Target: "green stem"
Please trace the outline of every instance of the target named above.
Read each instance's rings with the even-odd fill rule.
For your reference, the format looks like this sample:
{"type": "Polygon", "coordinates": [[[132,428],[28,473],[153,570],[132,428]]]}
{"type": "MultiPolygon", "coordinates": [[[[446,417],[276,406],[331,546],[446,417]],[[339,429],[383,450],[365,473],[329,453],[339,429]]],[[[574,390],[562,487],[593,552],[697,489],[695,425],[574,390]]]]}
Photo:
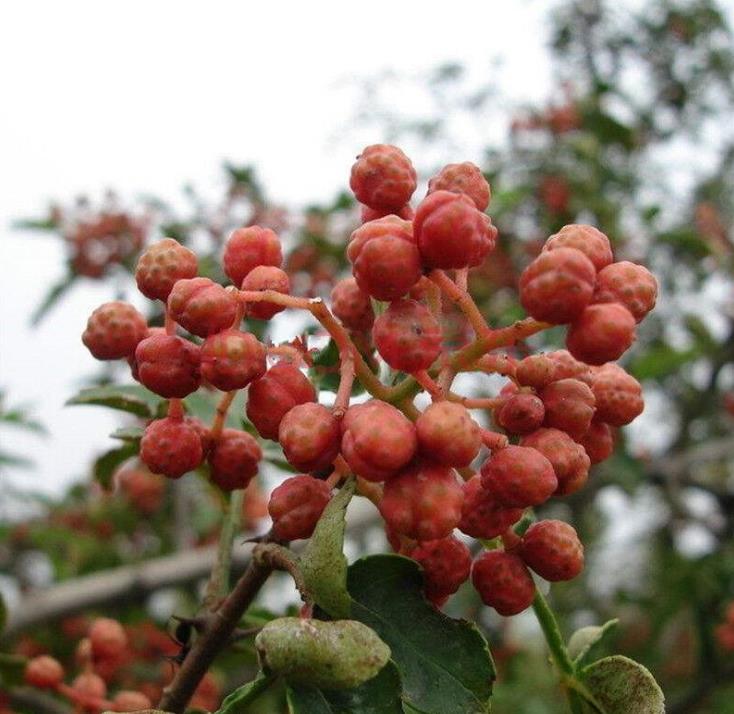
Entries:
{"type": "Polygon", "coordinates": [[[204,608],[208,610],[214,609],[221,598],[225,597],[229,591],[229,579],[231,564],[232,546],[235,534],[240,527],[242,508],[244,497],[244,489],[232,491],[230,496],[228,509],[223,521],[220,533],[216,560],[207,585],[203,603],[204,608]]]}
{"type": "Polygon", "coordinates": [[[567,685],[567,680],[575,680],[575,668],[566,648],[558,623],[546,599],[540,591],[536,589],[536,593],[533,603],[533,608],[544,635],[553,660],[561,673],[561,678],[565,685],[570,707],[572,714],[583,714],[583,703],[579,694],[567,685]]]}

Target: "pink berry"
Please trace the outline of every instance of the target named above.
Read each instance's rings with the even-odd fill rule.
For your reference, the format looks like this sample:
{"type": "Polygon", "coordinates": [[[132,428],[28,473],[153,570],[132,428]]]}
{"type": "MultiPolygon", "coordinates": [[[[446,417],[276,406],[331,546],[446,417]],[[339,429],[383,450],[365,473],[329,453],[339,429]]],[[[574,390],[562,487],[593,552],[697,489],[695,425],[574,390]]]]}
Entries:
{"type": "Polygon", "coordinates": [[[279,441],[289,463],[297,470],[307,472],[319,471],[329,466],[339,453],[340,437],[340,428],[339,423],[330,410],[324,406],[316,403],[304,403],[293,407],[282,419],[279,429],[279,441]]]}
{"type": "Polygon", "coordinates": [[[285,414],[298,404],[315,401],[316,393],[313,385],[304,373],[294,365],[282,362],[275,365],[260,378],[251,383],[248,390],[248,399],[246,411],[248,418],[263,438],[277,440],[280,424],[285,414]]]}
{"type": "Polygon", "coordinates": [[[98,618],[92,622],[88,634],[92,656],[96,659],[115,659],[128,647],[128,640],[127,635],[122,625],[116,620],[109,618],[98,618]]]}
{"type": "MultiPolygon", "coordinates": [[[[278,267],[267,265],[258,265],[249,272],[242,281],[241,290],[257,292],[268,290],[277,292],[286,295],[290,294],[290,281],[287,274],[278,267]]],[[[269,320],[276,314],[284,310],[285,306],[266,301],[258,302],[248,302],[247,309],[247,316],[262,320],[269,320]]]]}
{"type": "Polygon", "coordinates": [[[390,367],[407,373],[428,369],[441,353],[441,332],[440,325],[430,311],[423,305],[413,300],[402,299],[391,303],[387,310],[375,320],[373,328],[373,339],[378,352],[390,367]]]}
{"type": "Polygon", "coordinates": [[[481,469],[481,479],[482,487],[490,492],[497,501],[504,506],[514,508],[522,508],[539,505],[547,501],[557,488],[558,483],[551,464],[539,451],[525,447],[511,445],[494,452],[484,463],[481,469]]]}
{"type": "Polygon", "coordinates": [[[198,345],[175,335],[154,334],[139,342],[135,352],[135,362],[137,369],[138,380],[151,391],[165,398],[183,398],[196,391],[200,384],[201,351],[198,345]]]}
{"type": "Polygon", "coordinates": [[[256,440],[246,432],[234,429],[224,429],[218,439],[214,442],[208,457],[211,474],[211,480],[224,491],[228,492],[246,487],[257,473],[262,456],[262,451],[256,440]]]}
{"type": "Polygon", "coordinates": [[[249,226],[233,231],[226,243],[223,258],[223,265],[225,273],[236,287],[240,287],[245,277],[255,268],[259,266],[268,266],[281,267],[282,261],[282,250],[279,238],[271,229],[258,226],[249,226]]]}
{"type": "Polygon", "coordinates": [[[409,466],[386,482],[379,509],[388,526],[396,532],[418,541],[433,540],[449,536],[461,519],[461,508],[463,500],[463,491],[452,469],[427,463],[418,463],[409,466]]]}
{"type": "Polygon", "coordinates": [[[153,705],[150,699],[144,694],[129,690],[121,690],[115,696],[113,700],[113,711],[118,712],[134,712],[151,709],[153,705]]]}
{"type": "Polygon", "coordinates": [[[55,658],[45,655],[32,658],[28,661],[25,668],[24,679],[26,683],[32,687],[40,689],[54,689],[63,682],[64,676],[64,670],[61,664],[55,658]]]}
{"type": "Polygon", "coordinates": [[[582,313],[592,298],[595,283],[596,271],[593,264],[582,252],[572,248],[559,248],[554,250],[542,253],[524,270],[520,277],[519,284],[520,300],[525,310],[535,319],[556,324],[571,322],[582,313]]]}
{"type": "Polygon", "coordinates": [[[396,211],[386,211],[376,210],[365,205],[362,205],[360,215],[361,223],[365,223],[385,217],[389,215],[395,215],[398,217],[408,221],[412,220],[414,216],[414,212],[412,208],[408,203],[400,209],[396,211]]]}
{"type": "Polygon", "coordinates": [[[351,170],[350,187],[358,201],[377,211],[396,212],[403,208],[409,201],[416,187],[416,172],[407,156],[398,147],[384,144],[368,145],[361,153],[351,170]]]}
{"type": "Polygon", "coordinates": [[[383,481],[404,467],[413,457],[417,448],[416,429],[410,421],[397,409],[391,405],[378,400],[372,400],[367,403],[353,406],[348,411],[343,421],[342,428],[343,433],[341,447],[344,458],[356,474],[370,481],[383,481]]]}
{"type": "Polygon", "coordinates": [[[588,430],[595,413],[595,398],[590,386],[576,379],[569,378],[552,382],[541,391],[540,396],[545,407],[545,426],[553,427],[566,432],[574,439],[580,439],[588,430]]]}
{"type": "Polygon", "coordinates": [[[223,391],[230,391],[244,388],[254,380],[263,376],[266,371],[266,348],[254,335],[235,329],[229,329],[207,337],[201,349],[201,374],[210,384],[223,391]]]}
{"type": "Polygon", "coordinates": [[[573,322],[567,334],[566,343],[569,351],[575,358],[592,365],[600,365],[617,359],[631,346],[635,339],[635,319],[625,307],[617,303],[592,304],[585,309],[575,322],[573,322]]]}
{"type": "Polygon", "coordinates": [[[172,238],[165,238],[148,247],[139,257],[135,273],[136,282],[141,293],[151,299],[167,300],[173,286],[178,280],[196,277],[198,270],[198,262],[195,254],[172,238]]]}
{"type": "Polygon", "coordinates": [[[595,420],[586,434],[580,442],[589,457],[591,464],[600,463],[610,457],[614,449],[614,438],[612,430],[608,424],[595,420]]]}
{"type": "Polygon", "coordinates": [[[273,532],[278,539],[286,541],[296,540],[310,537],[323,511],[331,497],[331,490],[325,482],[308,475],[297,475],[287,479],[272,492],[268,506],[268,510],[273,521],[273,532]]]}
{"type": "Polygon", "coordinates": [[[232,326],[237,312],[237,299],[233,293],[207,278],[191,278],[177,281],[170,292],[167,305],[171,317],[189,332],[200,337],[205,337],[232,326]]]}
{"type": "Polygon", "coordinates": [[[573,440],[567,433],[554,428],[541,428],[523,437],[521,441],[522,446],[534,448],[544,455],[551,463],[559,485],[554,495],[560,496],[572,494],[583,487],[588,479],[590,464],[590,460],[584,448],[573,440]]]}
{"type": "Polygon", "coordinates": [[[545,408],[541,399],[534,394],[526,393],[519,393],[506,399],[496,412],[497,423],[510,434],[524,434],[535,430],[542,424],[545,414],[545,408]]]}
{"type": "Polygon", "coordinates": [[[353,274],[361,290],[378,300],[387,301],[396,299],[405,295],[421,277],[421,267],[420,258],[413,234],[411,223],[392,215],[364,224],[353,232],[347,251],[347,256],[353,265],[353,274]]]}
{"type": "Polygon", "coordinates": [[[593,302],[598,303],[619,303],[628,309],[638,323],[652,310],[656,303],[658,288],[656,279],[645,267],[626,261],[621,261],[607,266],[599,272],[593,302]]]}
{"type": "Polygon", "coordinates": [[[535,587],[532,577],[524,563],[517,555],[500,550],[494,550],[483,553],[474,562],[471,575],[473,584],[484,604],[494,608],[500,615],[509,616],[520,613],[531,605],[535,594],[535,587]]]}
{"type": "Polygon", "coordinates": [[[374,321],[374,313],[369,294],[363,291],[358,285],[354,277],[338,281],[331,292],[332,310],[333,314],[337,317],[348,330],[359,332],[366,332],[370,330],[374,321]]]}
{"type": "Polygon", "coordinates": [[[112,301],[104,304],[97,308],[88,319],[87,325],[82,337],[82,341],[96,359],[103,360],[110,360],[127,358],[133,355],[139,342],[147,336],[148,330],[147,322],[141,313],[131,305],[120,301],[112,301]]]}
{"type": "Polygon", "coordinates": [[[178,478],[199,466],[203,457],[202,443],[198,432],[190,424],[183,420],[169,417],[151,422],[147,427],[141,440],[140,453],[140,458],[153,473],[162,474],[170,478],[178,478]]]}
{"type": "Polygon", "coordinates": [[[559,248],[571,248],[581,251],[593,264],[598,272],[614,261],[610,241],[606,235],[593,226],[580,224],[570,224],[564,226],[559,232],[549,237],[543,248],[544,252],[555,250],[559,248]]]}
{"type": "Polygon", "coordinates": [[[570,580],[576,577],[583,569],[584,561],[584,550],[574,528],[568,524],[557,520],[542,520],[530,526],[523,536],[519,551],[519,555],[526,564],[543,578],[552,582],[570,580]]]}
{"type": "Polygon", "coordinates": [[[422,566],[424,573],[424,585],[427,598],[434,602],[454,593],[469,578],[472,561],[470,552],[465,544],[452,535],[441,539],[421,542],[411,553],[410,557],[415,560],[422,566]]]}
{"type": "Polygon", "coordinates": [[[430,179],[428,185],[428,194],[443,190],[466,195],[472,200],[478,210],[484,212],[487,208],[491,198],[491,191],[490,186],[478,166],[468,161],[461,163],[449,164],[443,167],[440,172],[430,179]]]}
{"type": "Polygon", "coordinates": [[[523,514],[523,508],[509,508],[502,505],[493,497],[492,493],[482,487],[480,475],[476,475],[463,484],[464,496],[461,520],[457,527],[464,533],[475,538],[490,539],[503,535],[510,527],[520,520],[523,514]]]}
{"type": "Polygon", "coordinates": [[[415,425],[419,448],[422,454],[439,464],[458,468],[468,466],[476,456],[481,446],[481,430],[464,406],[455,402],[439,401],[430,405],[418,418],[415,425]]]}
{"type": "Polygon", "coordinates": [[[620,366],[613,363],[609,363],[600,367],[593,372],[593,379],[591,387],[596,400],[596,418],[600,421],[616,426],[622,426],[630,423],[644,411],[644,402],[640,383],[620,366]]]}
{"type": "Polygon", "coordinates": [[[451,269],[480,265],[488,253],[494,249],[497,233],[488,217],[476,208],[471,198],[465,195],[442,190],[429,194],[418,206],[413,224],[414,232],[423,264],[430,268],[451,269]]]}
{"type": "Polygon", "coordinates": [[[542,354],[536,354],[525,357],[517,364],[515,376],[519,384],[539,389],[545,386],[554,380],[555,367],[555,363],[549,356],[542,354]]]}

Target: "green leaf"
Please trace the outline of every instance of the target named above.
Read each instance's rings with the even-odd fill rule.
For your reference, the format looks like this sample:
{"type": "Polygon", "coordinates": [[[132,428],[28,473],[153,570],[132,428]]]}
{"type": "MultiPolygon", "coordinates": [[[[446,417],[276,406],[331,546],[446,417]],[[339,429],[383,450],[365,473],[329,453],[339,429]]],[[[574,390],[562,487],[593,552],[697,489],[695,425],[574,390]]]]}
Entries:
{"type": "Polygon", "coordinates": [[[22,684],[27,659],[21,656],[0,652],[0,682],[4,688],[8,688],[22,684]]]}
{"type": "Polygon", "coordinates": [[[313,365],[324,367],[332,367],[337,365],[339,361],[339,353],[338,348],[334,340],[331,338],[326,346],[314,355],[313,360],[313,365]]]}
{"type": "Polygon", "coordinates": [[[348,586],[352,599],[351,617],[371,626],[389,646],[403,683],[403,700],[424,714],[471,714],[488,712],[492,686],[496,674],[487,642],[476,626],[468,622],[449,618],[431,606],[422,596],[423,576],[418,564],[411,559],[395,555],[373,555],[355,562],[348,570],[348,586]]]}
{"type": "Polygon", "coordinates": [[[355,491],[356,483],[355,478],[350,478],[342,487],[338,494],[333,497],[325,509],[309,541],[300,562],[301,571],[308,591],[319,606],[332,617],[342,618],[349,617],[351,602],[347,588],[347,562],[343,552],[346,509],[355,491]]]}
{"type": "Polygon", "coordinates": [[[598,646],[606,639],[619,622],[618,618],[607,622],[601,626],[590,626],[584,627],[576,631],[571,637],[568,644],[568,648],[569,654],[577,667],[584,666],[594,659],[594,652],[598,651],[598,646]]]}
{"type": "Polygon", "coordinates": [[[356,688],[347,690],[321,690],[308,687],[289,686],[287,692],[289,714],[403,714],[399,673],[393,663],[388,663],[377,676],[356,688]]]}
{"type": "Polygon", "coordinates": [[[215,714],[238,714],[242,711],[241,707],[254,701],[273,681],[274,677],[260,672],[254,680],[240,687],[225,698],[220,707],[215,714]]]}
{"type": "MultiPolygon", "coordinates": [[[[221,392],[209,392],[199,391],[190,395],[184,399],[184,404],[188,413],[207,424],[211,424],[216,414],[217,405],[221,396],[221,392]]],[[[228,428],[242,429],[243,426],[241,417],[244,413],[245,401],[244,393],[241,390],[235,397],[227,413],[227,417],[224,425],[228,428]]]]}
{"type": "Polygon", "coordinates": [[[113,409],[122,411],[146,418],[152,418],[163,400],[159,397],[141,386],[140,385],[113,385],[84,389],[65,403],[69,405],[92,405],[103,406],[113,409]]]}
{"type": "Polygon", "coordinates": [[[75,274],[69,273],[50,288],[46,293],[42,301],[32,314],[30,322],[33,327],[37,326],[60,299],[68,292],[75,282],[75,274]]]}
{"type": "Polygon", "coordinates": [[[138,447],[137,443],[125,443],[123,446],[110,450],[95,460],[93,467],[93,474],[95,478],[105,490],[109,490],[112,485],[112,478],[115,472],[120,465],[138,453],[138,447]]]}
{"type": "Polygon", "coordinates": [[[584,683],[602,706],[607,714],[665,714],[664,694],[650,672],[640,664],[624,656],[616,655],[596,661],[581,672],[584,683]]]}
{"type": "Polygon", "coordinates": [[[110,434],[110,437],[119,440],[127,442],[139,442],[144,433],[144,428],[137,426],[129,426],[125,427],[120,427],[110,434]]]}
{"type": "Polygon", "coordinates": [[[639,380],[652,379],[658,379],[676,373],[686,364],[698,358],[701,354],[700,349],[696,347],[683,350],[677,350],[664,344],[650,346],[644,353],[630,363],[629,372],[639,380]]]}

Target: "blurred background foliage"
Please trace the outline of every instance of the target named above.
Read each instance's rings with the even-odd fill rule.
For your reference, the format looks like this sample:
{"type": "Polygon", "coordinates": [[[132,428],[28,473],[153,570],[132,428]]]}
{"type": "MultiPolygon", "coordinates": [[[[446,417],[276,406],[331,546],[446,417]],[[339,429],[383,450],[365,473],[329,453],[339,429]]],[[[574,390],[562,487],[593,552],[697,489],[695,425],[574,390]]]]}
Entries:
{"type": "MultiPolygon", "coordinates": [[[[502,66],[489,63],[479,83],[459,64],[442,66],[410,78],[395,72],[367,77],[354,116],[354,132],[407,147],[424,180],[440,167],[435,156],[479,162],[493,188],[489,213],[500,232],[500,244],[486,265],[470,274],[470,289],[492,324],[506,324],[521,315],[514,285],[521,270],[539,250],[543,240],[568,222],[593,223],[610,236],[617,258],[645,263],[659,278],[662,295],[625,365],[644,385],[647,413],[618,438],[614,457],[596,468],[587,488],[542,513],[573,521],[588,549],[587,570],[577,581],[552,587],[552,600],[566,631],[619,617],[612,648],[649,666],[666,693],[669,712],[734,712],[734,656],[718,633],[734,591],[734,285],[732,281],[734,202],[734,44],[723,8],[711,0],[654,0],[614,3],[603,0],[558,0],[549,12],[548,39],[555,76],[546,104],[508,107],[494,89],[492,77],[502,66]],[[500,111],[508,128],[505,140],[481,144],[482,155],[456,153],[476,149],[465,137],[482,138],[482,126],[500,111]],[[407,117],[393,98],[408,85],[423,96],[422,113],[407,117]]],[[[78,484],[58,503],[27,494],[11,494],[26,505],[22,520],[2,512],[0,562],[5,589],[20,598],[61,581],[178,553],[216,539],[220,498],[197,480],[163,484],[149,474],[122,478],[117,470],[141,471],[131,458],[142,421],[156,409],[136,387],[121,405],[96,391],[85,402],[117,407],[128,414],[115,436],[118,445],[90,466],[91,483],[78,484]]],[[[184,208],[174,208],[152,196],[126,206],[112,193],[97,202],[82,197],[72,206],[55,205],[40,219],[23,221],[19,227],[53,232],[67,245],[68,262],[32,320],[53,319],[52,306],[81,281],[98,280],[109,282],[111,298],[132,291],[131,271],[142,245],[166,234],[195,247],[203,256],[201,273],[220,280],[219,248],[231,229],[244,224],[268,225],[285,236],[294,294],[327,296],[332,282],[346,271],[343,248],[358,219],[358,208],[345,192],[320,205],[288,210],[266,194],[253,167],[224,166],[226,191],[214,202],[186,186],[184,208]]],[[[505,620],[487,615],[468,588],[452,599],[449,612],[478,619],[487,630],[500,671],[493,712],[547,714],[565,710],[530,616],[505,620]]],[[[128,594],[111,613],[103,601],[92,610],[118,616],[140,635],[140,650],[155,666],[132,662],[114,676],[155,689],[166,676],[163,654],[176,652],[176,644],[163,632],[164,612],[193,606],[197,592],[195,578],[190,583],[128,594]]],[[[46,650],[72,658],[74,623],[87,614],[70,609],[58,623],[30,625],[5,640],[3,649],[23,656],[46,650]]],[[[209,685],[215,695],[244,679],[240,664],[247,643],[221,659],[209,685]]],[[[266,512],[267,477],[260,488],[247,491],[245,530],[257,530],[266,512]]],[[[1,395],[0,428],[42,429],[23,410],[7,408],[1,395]]],[[[384,546],[377,525],[361,527],[350,542],[351,554],[384,546]]],[[[88,380],[96,387],[130,379],[110,366],[88,380]]],[[[283,466],[276,453],[268,453],[272,479],[283,466]]],[[[25,457],[0,451],[0,468],[25,457]]],[[[279,598],[275,587],[260,601],[267,605],[279,598]]],[[[205,416],[212,406],[203,402],[193,409],[205,416]]],[[[265,709],[278,711],[278,691],[265,709]]],[[[465,326],[455,320],[458,341],[465,326]]],[[[271,616],[258,610],[252,621],[271,616]]],[[[352,141],[349,130],[337,140],[352,141]]]]}

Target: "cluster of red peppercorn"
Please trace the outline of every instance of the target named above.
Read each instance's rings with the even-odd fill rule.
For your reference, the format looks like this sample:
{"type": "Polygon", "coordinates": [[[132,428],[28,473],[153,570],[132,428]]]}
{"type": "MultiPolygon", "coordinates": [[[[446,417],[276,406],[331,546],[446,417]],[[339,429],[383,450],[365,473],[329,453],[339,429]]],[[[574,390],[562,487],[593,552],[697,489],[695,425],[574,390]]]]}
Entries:
{"type": "Polygon", "coordinates": [[[114,619],[100,618],[92,622],[86,637],[81,641],[77,650],[77,660],[82,670],[70,684],[65,684],[65,670],[58,660],[48,655],[41,655],[28,660],[25,671],[25,682],[34,688],[56,692],[72,703],[77,711],[97,714],[102,711],[129,712],[152,708],[151,700],[144,694],[130,690],[119,690],[112,699],[108,700],[108,690],[104,675],[108,671],[115,668],[120,659],[125,657],[128,647],[128,638],[122,625],[114,619]]]}
{"type": "Polygon", "coordinates": [[[590,465],[609,457],[613,444],[612,428],[630,423],[644,409],[640,383],[613,362],[633,344],[636,325],[656,303],[657,282],[644,267],[614,260],[608,237],[590,226],[568,225],[547,241],[541,254],[524,270],[519,283],[520,301],[531,317],[506,328],[490,329],[466,290],[467,270],[480,265],[494,249],[498,232],[485,212],[491,199],[490,186],[472,163],[449,164],[430,180],[427,194],[414,211],[408,204],[418,182],[411,162],[397,146],[367,146],[352,168],[350,186],[363,207],[363,222],[346,246],[354,277],[337,282],[331,294],[332,313],[321,301],[290,296],[289,276],[283,271],[281,243],[273,231],[255,226],[235,230],[224,247],[223,264],[230,288],[198,276],[196,255],[170,238],[154,244],[141,255],[136,272],[137,286],[146,297],[166,301],[166,328],[150,328],[134,307],[118,302],[105,304],[92,314],[82,339],[97,359],[129,359],[134,377],[154,393],[171,400],[168,416],[149,423],[142,439],[140,457],[152,471],[175,479],[207,462],[211,480],[225,491],[245,488],[257,472],[263,451],[247,431],[223,428],[223,417],[235,391],[248,388],[246,415],[261,437],[278,441],[289,463],[299,472],[272,491],[269,506],[275,536],[285,541],[309,537],[338,482],[350,472],[358,477],[358,490],[377,504],[393,547],[423,565],[428,598],[439,605],[470,576],[483,601],[505,616],[529,607],[536,589],[528,567],[549,581],[573,579],[583,568],[583,548],[572,526],[555,520],[536,521],[521,537],[512,530],[526,509],[577,491],[587,481],[590,465]],[[268,320],[286,307],[311,310],[339,348],[341,384],[332,409],[319,403],[316,389],[294,360],[267,365],[269,357],[283,353],[241,329],[244,316],[268,320]],[[467,399],[451,391],[453,377],[460,371],[497,372],[510,379],[498,398],[467,399]],[[185,415],[180,401],[204,384],[227,393],[214,423],[210,428],[185,415]],[[443,297],[457,304],[476,333],[476,341],[452,353],[446,348],[441,321],[443,297]],[[518,341],[557,324],[569,324],[566,349],[518,359],[511,350],[518,341]],[[457,528],[466,535],[486,540],[502,537],[503,547],[485,552],[473,563],[467,546],[452,533],[457,528]],[[382,385],[368,365],[376,352],[391,369],[409,375],[396,388],[382,385]],[[492,409],[502,433],[481,428],[470,414],[470,408],[492,409]],[[365,403],[349,404],[355,374],[375,398],[365,403]],[[434,402],[421,414],[411,399],[422,388],[434,402]],[[484,445],[491,450],[477,474],[470,468],[484,445]]]}

